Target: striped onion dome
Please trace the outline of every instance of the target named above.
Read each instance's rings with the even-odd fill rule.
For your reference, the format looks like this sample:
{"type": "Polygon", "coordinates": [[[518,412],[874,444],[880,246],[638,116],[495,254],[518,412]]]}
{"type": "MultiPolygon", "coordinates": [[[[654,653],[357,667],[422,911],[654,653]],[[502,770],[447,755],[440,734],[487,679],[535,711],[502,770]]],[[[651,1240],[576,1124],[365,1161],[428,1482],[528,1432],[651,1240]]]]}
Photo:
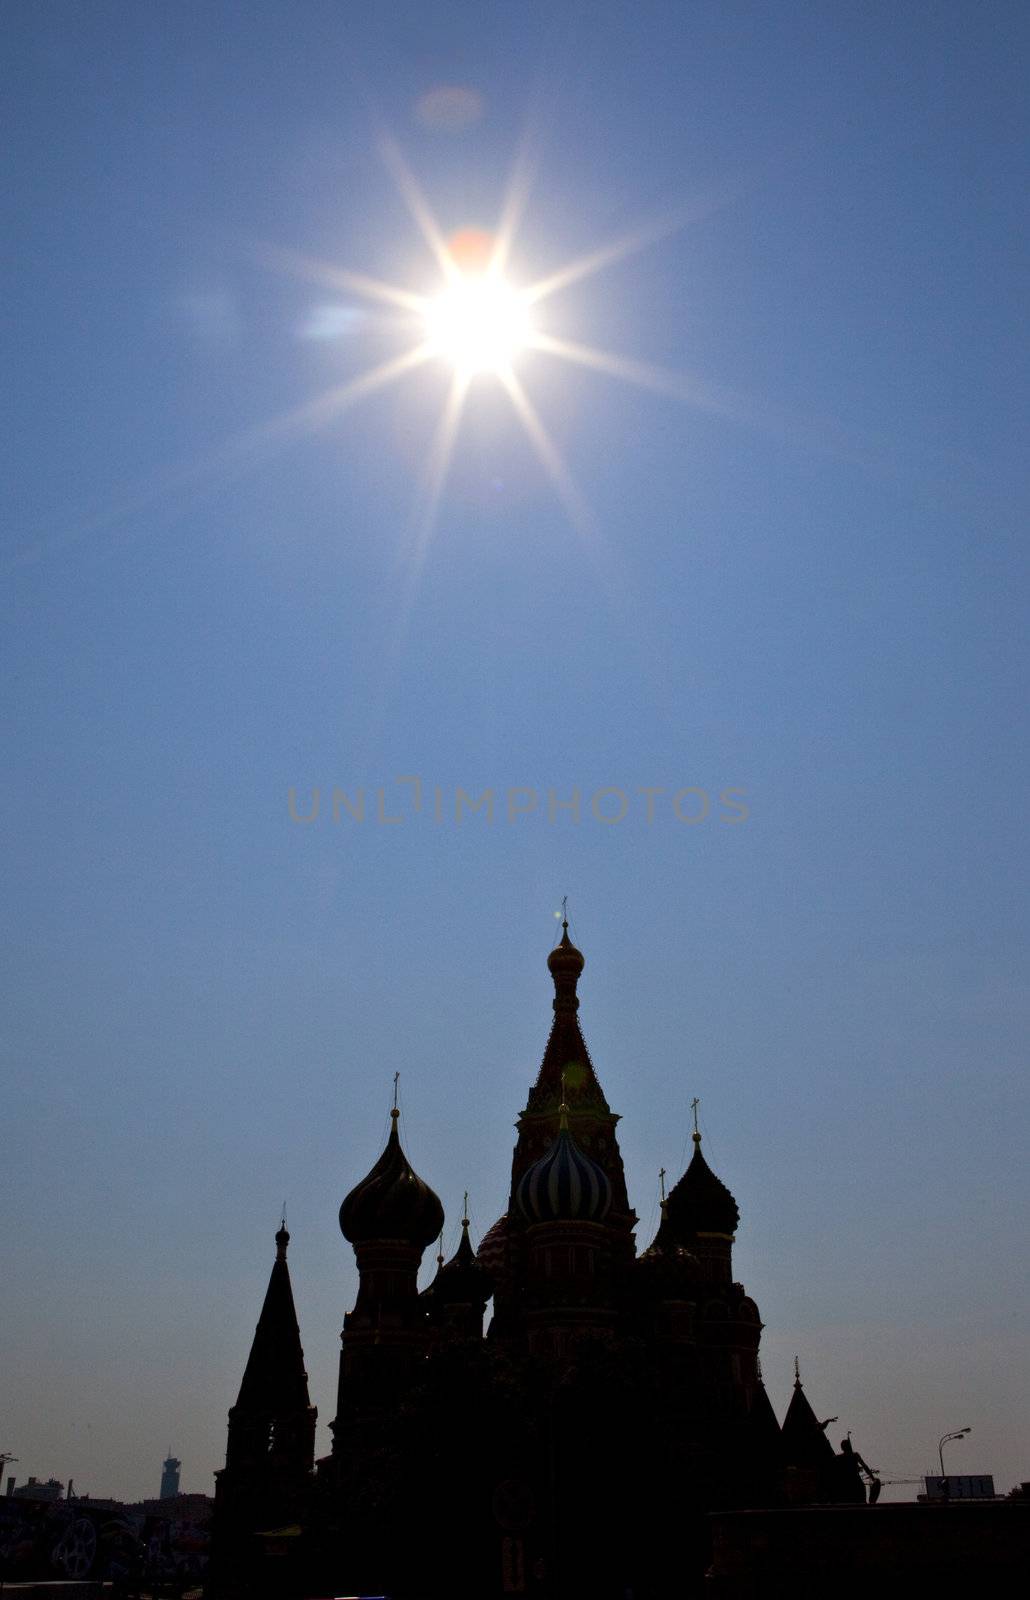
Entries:
{"type": "Polygon", "coordinates": [[[481,1240],[477,1253],[477,1259],[493,1282],[505,1279],[507,1274],[507,1234],[508,1220],[506,1212],[494,1223],[481,1240]]]}
{"type": "Polygon", "coordinates": [[[423,1249],[439,1235],[444,1223],[443,1206],[434,1191],[412,1169],[400,1145],[397,1127],[399,1113],[395,1108],[391,1113],[391,1129],[385,1150],[371,1171],[344,1199],[339,1214],[341,1232],[353,1244],[384,1240],[403,1241],[423,1249]]]}
{"type": "Polygon", "coordinates": [[[580,1149],[568,1131],[566,1110],[563,1105],[558,1137],[545,1155],[527,1169],[516,1187],[514,1198],[519,1211],[528,1223],[573,1220],[601,1222],[609,1211],[612,1201],[612,1186],[604,1170],[580,1149]]]}

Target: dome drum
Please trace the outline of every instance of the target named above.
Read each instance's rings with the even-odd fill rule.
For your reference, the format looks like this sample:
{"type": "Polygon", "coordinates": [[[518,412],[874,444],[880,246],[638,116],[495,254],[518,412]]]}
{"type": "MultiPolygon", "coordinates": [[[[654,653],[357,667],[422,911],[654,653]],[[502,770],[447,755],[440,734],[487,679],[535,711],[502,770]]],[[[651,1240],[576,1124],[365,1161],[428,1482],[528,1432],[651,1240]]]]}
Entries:
{"type": "Polygon", "coordinates": [[[696,1235],[691,1242],[691,1249],[699,1264],[702,1278],[709,1283],[729,1284],[732,1279],[732,1240],[726,1236],[714,1235],[696,1235]]]}
{"type": "Polygon", "coordinates": [[[396,1273],[398,1277],[406,1278],[413,1271],[417,1272],[423,1255],[423,1248],[405,1239],[384,1239],[357,1242],[354,1246],[355,1256],[359,1273],[374,1271],[380,1274],[396,1273]]]}
{"type": "Polygon", "coordinates": [[[556,1279],[595,1279],[607,1270],[611,1251],[609,1232],[603,1224],[580,1221],[558,1220],[531,1224],[527,1229],[526,1236],[533,1275],[556,1279]]]}

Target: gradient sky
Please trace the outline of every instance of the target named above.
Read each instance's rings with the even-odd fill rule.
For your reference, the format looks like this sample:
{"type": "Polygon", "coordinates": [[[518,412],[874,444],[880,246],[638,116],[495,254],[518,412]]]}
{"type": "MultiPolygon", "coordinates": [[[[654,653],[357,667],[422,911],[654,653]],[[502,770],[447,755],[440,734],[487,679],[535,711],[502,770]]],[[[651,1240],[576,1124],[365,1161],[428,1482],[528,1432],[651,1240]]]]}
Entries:
{"type": "Polygon", "coordinates": [[[735,1271],[761,1306],[766,1384],[782,1417],[797,1352],[811,1402],[891,1478],[929,1470],[943,1430],[973,1426],[948,1463],[1010,1484],[1030,1475],[1027,1363],[1026,482],[1026,5],[737,3],[53,4],[4,6],[6,466],[2,494],[5,976],[0,1450],[94,1494],[153,1495],[170,1445],[189,1489],[211,1491],[287,1197],[291,1266],[323,1452],[334,1407],[339,1330],[357,1281],[335,1212],[380,1152],[397,1069],[407,1153],[445,1202],[450,1249],[467,1186],[477,1237],[504,1208],[513,1130],[550,1026],[548,954],[563,893],[586,961],[581,1016],[598,1074],[616,1111],[642,1248],[655,1227],[658,1166],[681,1172],[697,1093],[707,1156],[742,1206],[735,1271]],[[520,151],[535,169],[511,264],[522,283],[638,230],[683,224],[547,301],[546,329],[678,376],[679,398],[533,353],[517,369],[590,514],[573,519],[495,381],[476,382],[421,565],[411,558],[420,481],[450,376],[439,361],[313,427],[265,427],[405,347],[381,308],[283,267],[286,251],[428,291],[439,274],[380,152],[394,138],[444,230],[494,227],[520,151]],[[497,791],[498,816],[453,820],[457,788],[497,791]],[[367,791],[367,820],[330,816],[332,787],[367,791]],[[672,794],[703,789],[710,815],[679,822],[672,794]],[[623,789],[626,818],[598,822],[590,796],[623,789]],[[507,821],[508,789],[537,793],[537,811],[507,821]],[[744,790],[747,819],[726,820],[722,789],[744,790]],[[580,789],[583,817],[546,808],[580,789]]]}

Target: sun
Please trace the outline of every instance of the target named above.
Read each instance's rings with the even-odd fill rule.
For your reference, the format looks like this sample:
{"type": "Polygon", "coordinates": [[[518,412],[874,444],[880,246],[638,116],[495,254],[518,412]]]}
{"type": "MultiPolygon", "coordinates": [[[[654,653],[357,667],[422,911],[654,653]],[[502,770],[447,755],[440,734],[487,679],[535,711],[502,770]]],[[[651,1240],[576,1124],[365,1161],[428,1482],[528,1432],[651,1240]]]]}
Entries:
{"type": "Polygon", "coordinates": [[[450,361],[459,377],[469,379],[480,374],[502,374],[529,343],[533,334],[529,306],[524,296],[499,277],[489,272],[480,274],[463,273],[427,304],[425,312],[425,333],[433,353],[450,361]]]}
{"type": "Polygon", "coordinates": [[[536,314],[542,303],[684,226],[694,211],[676,211],[567,262],[546,276],[520,286],[506,275],[517,225],[528,191],[528,175],[516,171],[495,232],[470,224],[446,237],[395,144],[386,138],[380,150],[438,268],[436,288],[426,293],[281,250],[265,252],[269,260],[316,281],[389,307],[402,334],[415,333],[414,342],[389,359],[350,378],[274,424],[277,433],[320,423],[434,360],[451,367],[451,382],[418,484],[420,505],[415,517],[419,560],[432,534],[462,418],[477,379],[488,378],[500,386],[576,529],[589,535],[595,527],[590,510],[535,407],[518,371],[522,354],[544,355],[708,409],[727,409],[694,379],[562,337],[540,326],[536,314]]]}

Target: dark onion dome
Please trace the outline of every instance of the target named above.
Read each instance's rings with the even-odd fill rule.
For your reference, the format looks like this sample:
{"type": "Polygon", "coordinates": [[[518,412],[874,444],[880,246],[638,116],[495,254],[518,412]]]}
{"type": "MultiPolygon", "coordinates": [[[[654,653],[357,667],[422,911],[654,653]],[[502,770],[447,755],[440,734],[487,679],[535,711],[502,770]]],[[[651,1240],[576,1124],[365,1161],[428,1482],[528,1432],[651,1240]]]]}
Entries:
{"type": "Polygon", "coordinates": [[[492,1282],[472,1247],[469,1236],[469,1222],[467,1217],[462,1219],[462,1237],[455,1255],[439,1269],[432,1285],[433,1298],[441,1305],[457,1305],[484,1304],[492,1292],[492,1282]]]}
{"type": "Polygon", "coordinates": [[[700,1150],[701,1135],[696,1132],[692,1135],[695,1146],[693,1157],[685,1173],[669,1193],[667,1215],[671,1227],[680,1240],[694,1235],[718,1235],[732,1239],[739,1221],[739,1209],[732,1194],[710,1169],[700,1150]]]}
{"type": "Polygon", "coordinates": [[[601,1222],[609,1211],[612,1201],[612,1186],[604,1170],[579,1148],[568,1130],[567,1109],[563,1103],[560,1109],[560,1124],[557,1139],[547,1152],[524,1173],[515,1189],[515,1204],[526,1221],[533,1223],[570,1220],[601,1222]]]}
{"type": "Polygon", "coordinates": [[[560,980],[564,980],[570,987],[573,994],[579,977],[585,965],[585,959],[581,952],[573,945],[568,935],[568,921],[563,921],[562,926],[563,930],[560,942],[549,954],[547,964],[557,987],[560,980]]]}
{"type": "Polygon", "coordinates": [[[412,1169],[400,1145],[397,1126],[399,1114],[395,1107],[391,1112],[391,1129],[385,1150],[369,1174],[350,1192],[341,1205],[339,1216],[341,1231],[352,1244],[383,1240],[400,1240],[424,1250],[439,1234],[444,1224],[444,1213],[439,1197],[412,1169]]]}

